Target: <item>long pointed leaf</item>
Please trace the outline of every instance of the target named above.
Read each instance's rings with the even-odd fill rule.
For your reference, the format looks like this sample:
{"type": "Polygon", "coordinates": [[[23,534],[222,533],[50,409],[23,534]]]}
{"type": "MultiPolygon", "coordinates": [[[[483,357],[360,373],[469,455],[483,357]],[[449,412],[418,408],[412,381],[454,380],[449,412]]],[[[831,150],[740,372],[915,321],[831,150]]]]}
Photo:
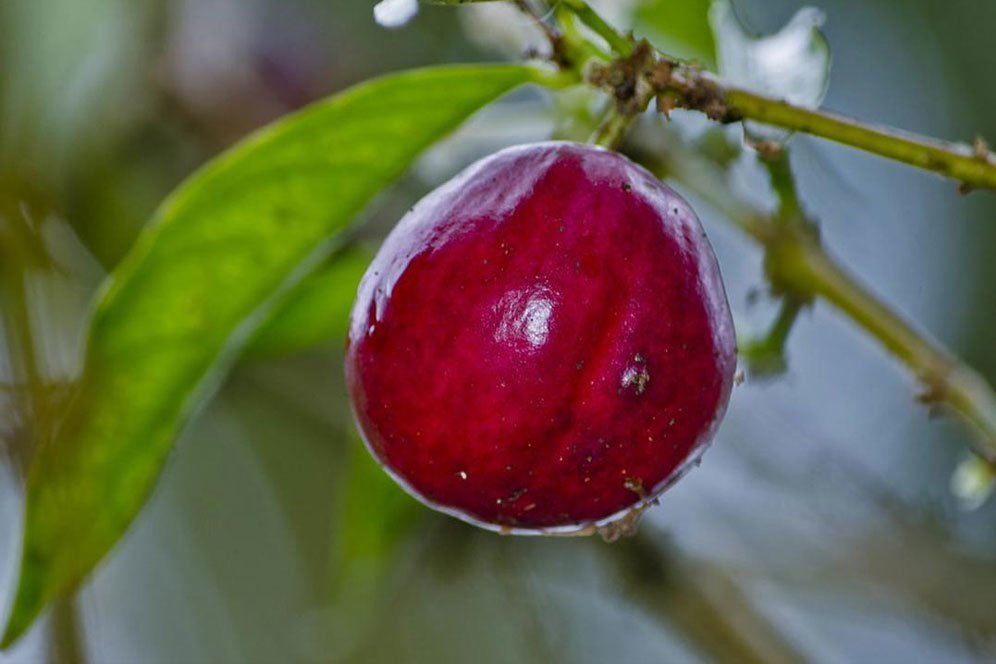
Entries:
{"type": "Polygon", "coordinates": [[[325,252],[335,235],[382,189],[396,178],[418,153],[457,126],[474,111],[510,89],[537,77],[537,70],[516,64],[429,68],[387,76],[357,86],[269,126],[207,165],[163,203],[153,222],[106,284],[94,311],[80,386],[54,439],[41,445],[29,474],[23,555],[18,589],[2,647],[19,638],[53,597],[72,591],[114,545],[143,505],[179,431],[209,392],[274,299],[325,252]]]}

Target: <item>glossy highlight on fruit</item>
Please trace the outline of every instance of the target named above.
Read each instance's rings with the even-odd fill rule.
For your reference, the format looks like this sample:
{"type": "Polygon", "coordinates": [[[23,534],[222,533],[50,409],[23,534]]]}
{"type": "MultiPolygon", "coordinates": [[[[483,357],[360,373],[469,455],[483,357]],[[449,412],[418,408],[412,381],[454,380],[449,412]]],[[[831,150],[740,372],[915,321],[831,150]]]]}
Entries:
{"type": "Polygon", "coordinates": [[[360,285],[352,315],[346,354],[346,375],[356,417],[369,449],[392,476],[426,504],[486,528],[516,533],[585,531],[611,522],[650,502],[696,460],[711,438],[727,406],[736,363],[733,325],[716,261],[696,215],[680,196],[622,155],[596,147],[564,142],[549,142],[509,148],[481,160],[418,202],[387,238],[360,285]]]}

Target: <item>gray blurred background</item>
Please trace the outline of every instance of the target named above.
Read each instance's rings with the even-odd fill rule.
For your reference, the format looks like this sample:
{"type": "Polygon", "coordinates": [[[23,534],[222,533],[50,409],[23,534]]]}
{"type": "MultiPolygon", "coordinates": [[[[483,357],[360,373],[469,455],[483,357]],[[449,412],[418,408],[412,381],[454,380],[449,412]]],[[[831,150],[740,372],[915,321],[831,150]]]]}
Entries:
{"type": "MultiPolygon", "coordinates": [[[[792,332],[787,376],[736,388],[728,417],[706,459],[645,516],[640,538],[608,545],[596,540],[503,538],[428,512],[408,498],[371,464],[353,432],[341,376],[341,339],[309,352],[243,363],[179,441],[150,504],[69,608],[63,605],[0,662],[473,662],[769,661],[786,656],[817,662],[996,662],[996,505],[963,512],[948,492],[950,474],[964,450],[966,431],[915,404],[913,379],[864,334],[821,303],[792,332]]],[[[379,73],[429,64],[504,59],[523,23],[487,9],[428,7],[402,31],[379,29],[366,0],[6,0],[0,4],[0,212],[0,275],[6,297],[25,306],[4,309],[0,376],[8,387],[31,357],[54,397],[77,370],[79,340],[91,294],[163,196],[194,168],[251,130],[305,103],[379,73]]],[[[835,255],[916,324],[996,381],[996,197],[981,192],[965,197],[940,178],[805,136],[793,142],[801,193],[835,255]]],[[[847,114],[945,138],[996,137],[996,4],[990,0],[821,0],[835,61],[826,105],[847,114]]],[[[554,128],[552,103],[526,91],[481,114],[377,201],[364,221],[371,248],[411,202],[475,158],[506,144],[547,138],[554,128]]],[[[43,412],[24,412],[14,388],[0,393],[0,604],[12,598],[19,544],[23,458],[43,412]]],[[[763,286],[759,250],[704,206],[697,206],[719,256],[740,330],[762,329],[772,307],[748,304],[749,292],[763,286]]],[[[776,31],[801,4],[792,0],[738,0],[739,11],[755,31],[776,31]]],[[[605,1],[601,7],[626,23],[636,3],[605,1]]],[[[659,0],[693,13],[695,0],[659,0]]]]}

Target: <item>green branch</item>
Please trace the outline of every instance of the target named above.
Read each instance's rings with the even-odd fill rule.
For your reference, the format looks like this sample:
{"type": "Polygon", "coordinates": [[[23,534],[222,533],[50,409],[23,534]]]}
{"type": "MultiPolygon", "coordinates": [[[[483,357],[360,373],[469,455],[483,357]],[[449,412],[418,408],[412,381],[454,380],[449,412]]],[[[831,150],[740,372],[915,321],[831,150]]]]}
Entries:
{"type": "Polygon", "coordinates": [[[783,373],[787,367],[785,351],[790,331],[805,305],[797,296],[783,297],[778,314],[766,334],[760,337],[738,341],[738,353],[747,363],[750,374],[754,377],[768,377],[783,373]]]}
{"type": "MultiPolygon", "coordinates": [[[[747,119],[820,137],[959,180],[965,192],[975,188],[996,189],[996,156],[981,139],[974,146],[937,140],[869,124],[824,110],[813,110],[725,84],[712,75],[657,51],[652,64],[643,74],[667,108],[671,104],[706,113],[710,118],[723,122],[733,122],[747,119]]],[[[627,59],[637,47],[631,36],[624,34],[609,24],[582,0],[564,0],[563,4],[594,32],[604,39],[619,58],[627,59]]]]}
{"type": "Polygon", "coordinates": [[[633,52],[635,45],[632,38],[622,33],[606,21],[583,0],[562,0],[562,6],[574,13],[585,25],[602,38],[615,53],[621,57],[627,57],[633,52]]]}
{"type": "MultiPolygon", "coordinates": [[[[811,134],[956,179],[971,188],[996,188],[996,156],[979,140],[974,147],[904,133],[893,129],[866,124],[857,120],[823,110],[813,110],[796,106],[784,101],[770,98],[741,89],[722,87],[721,91],[726,107],[725,120],[750,119],[787,129],[811,134]]],[[[703,72],[697,72],[694,76],[707,77],[703,72]]]]}
{"type": "Polygon", "coordinates": [[[626,152],[662,178],[672,179],[713,207],[765,248],[768,276],[781,293],[803,300],[817,296],[832,304],[911,370],[925,388],[918,398],[925,403],[939,405],[960,418],[974,432],[973,451],[996,467],[996,393],[981,376],[913,327],[871,292],[825,251],[813,233],[801,228],[788,228],[768,215],[732,195],[724,172],[720,167],[681,144],[679,137],[669,137],[666,150],[648,150],[638,146],[626,152]]]}
{"type": "Polygon", "coordinates": [[[658,54],[661,59],[655,69],[646,74],[658,95],[674,106],[703,112],[712,119],[722,122],[733,122],[748,119],[790,130],[811,134],[959,180],[966,191],[975,188],[996,189],[996,157],[980,139],[974,147],[909,134],[888,128],[874,126],[824,110],[813,110],[734,87],[729,87],[709,73],[658,54]]]}
{"type": "MultiPolygon", "coordinates": [[[[775,320],[765,336],[738,343],[740,356],[746,360],[750,373],[755,376],[772,376],[784,372],[787,366],[785,349],[791,329],[805,306],[811,302],[811,298],[792,292],[779,292],[781,307],[775,320]]],[[[807,234],[815,240],[818,236],[816,232],[816,223],[807,216],[800,201],[787,149],[777,146],[767,148],[760,161],[768,172],[771,185],[778,199],[778,208],[768,224],[807,234]]],[[[778,288],[777,283],[772,278],[772,283],[778,288]]]]}
{"type": "Polygon", "coordinates": [[[973,428],[977,436],[976,452],[992,464],[996,464],[996,394],[982,377],[914,329],[887,306],[875,297],[821,249],[808,242],[799,242],[781,253],[782,278],[789,278],[798,287],[830,302],[876,339],[896,357],[910,367],[926,388],[918,397],[925,403],[945,406],[973,428]]]}
{"type": "Polygon", "coordinates": [[[589,142],[610,149],[615,149],[624,136],[627,129],[634,119],[634,116],[621,114],[611,107],[589,142]]]}

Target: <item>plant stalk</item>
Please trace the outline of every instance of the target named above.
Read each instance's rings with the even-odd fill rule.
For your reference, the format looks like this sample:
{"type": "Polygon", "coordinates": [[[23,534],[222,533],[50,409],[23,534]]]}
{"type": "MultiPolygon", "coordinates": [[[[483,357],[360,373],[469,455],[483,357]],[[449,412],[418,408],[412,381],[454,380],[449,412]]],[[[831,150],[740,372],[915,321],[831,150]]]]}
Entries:
{"type": "Polygon", "coordinates": [[[807,292],[824,298],[876,339],[898,359],[907,365],[924,385],[925,389],[918,398],[925,403],[942,405],[956,414],[974,430],[976,441],[975,452],[996,467],[996,394],[983,378],[911,326],[859,283],[820,247],[808,241],[801,241],[785,254],[785,262],[780,269],[781,276],[807,292]]]}
{"type": "Polygon", "coordinates": [[[996,156],[980,141],[973,147],[910,134],[889,128],[870,125],[851,118],[824,110],[812,110],[737,88],[724,88],[725,101],[729,118],[746,118],[794,131],[798,131],[834,141],[958,180],[970,188],[996,188],[996,156]]]}
{"type": "MultiPolygon", "coordinates": [[[[828,111],[810,109],[725,84],[713,75],[656,51],[657,67],[644,73],[659,95],[666,99],[678,99],[681,107],[705,112],[710,118],[723,122],[732,122],[748,119],[790,130],[806,133],[843,144],[952,178],[961,182],[963,193],[975,188],[996,189],[996,156],[980,138],[974,146],[938,140],[869,124],[828,111]]],[[[564,0],[563,4],[594,32],[602,38],[620,58],[626,58],[634,52],[636,46],[631,36],[624,34],[609,24],[582,0],[564,0]]]]}
{"type": "Polygon", "coordinates": [[[843,313],[910,369],[926,388],[917,398],[924,403],[942,406],[960,418],[976,435],[971,439],[973,451],[996,468],[996,394],[985,379],[907,322],[863,285],[832,257],[804,227],[788,228],[731,194],[723,172],[711,162],[672,142],[671,153],[664,155],[636,149],[630,153],[659,177],[672,179],[707,203],[764,247],[769,278],[778,289],[797,298],[821,297],[843,313]]]}
{"type": "Polygon", "coordinates": [[[606,21],[583,0],[562,0],[562,5],[576,15],[581,22],[602,38],[611,49],[620,57],[626,57],[632,54],[635,45],[632,39],[618,30],[606,21]]]}

